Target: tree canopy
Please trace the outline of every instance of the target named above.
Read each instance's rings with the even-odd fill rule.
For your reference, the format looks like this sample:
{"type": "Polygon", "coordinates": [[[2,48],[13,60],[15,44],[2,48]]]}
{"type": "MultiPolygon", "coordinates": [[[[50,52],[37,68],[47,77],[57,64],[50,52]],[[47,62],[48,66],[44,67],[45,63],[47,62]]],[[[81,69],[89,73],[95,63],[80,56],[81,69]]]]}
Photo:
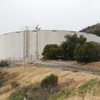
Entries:
{"type": "Polygon", "coordinates": [[[100,36],[100,23],[90,26],[87,27],[81,30],[80,31],[80,32],[84,32],[93,34],[99,36],[100,36]]]}

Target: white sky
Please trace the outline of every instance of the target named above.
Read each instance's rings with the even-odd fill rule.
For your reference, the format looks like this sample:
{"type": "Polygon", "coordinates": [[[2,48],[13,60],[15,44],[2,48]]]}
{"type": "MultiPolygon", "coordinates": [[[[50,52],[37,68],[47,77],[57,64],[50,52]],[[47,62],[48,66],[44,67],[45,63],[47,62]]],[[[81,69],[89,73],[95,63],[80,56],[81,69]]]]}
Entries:
{"type": "Polygon", "coordinates": [[[44,29],[55,29],[73,30],[77,31],[89,25],[95,24],[100,22],[100,0],[0,0],[0,34],[3,33],[8,32],[21,30],[23,26],[35,26],[36,24],[40,24],[41,28],[44,29]]]}

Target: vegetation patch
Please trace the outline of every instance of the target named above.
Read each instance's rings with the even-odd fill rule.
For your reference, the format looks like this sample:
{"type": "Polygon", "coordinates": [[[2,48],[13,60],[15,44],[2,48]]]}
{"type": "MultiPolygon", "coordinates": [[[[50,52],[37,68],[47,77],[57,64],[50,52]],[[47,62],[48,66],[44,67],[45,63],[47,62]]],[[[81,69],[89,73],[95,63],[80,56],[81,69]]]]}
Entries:
{"type": "Polygon", "coordinates": [[[95,79],[92,79],[90,80],[78,87],[77,92],[78,95],[82,97],[83,100],[87,94],[89,94],[93,96],[99,96],[100,94],[99,89],[100,91],[100,81],[95,79]]]}
{"type": "MultiPolygon", "coordinates": [[[[9,100],[25,100],[23,99],[30,100],[48,100],[49,96],[52,95],[57,91],[58,91],[58,87],[56,87],[58,83],[57,84],[58,80],[58,77],[56,75],[50,74],[52,75],[48,76],[41,81],[41,84],[34,85],[30,85],[19,89],[15,91],[15,92],[10,95],[9,100]]],[[[14,88],[16,85],[14,81],[14,83],[14,88]]]]}
{"type": "Polygon", "coordinates": [[[53,44],[49,44],[45,46],[42,54],[45,59],[58,59],[69,60],[73,60],[74,58],[74,49],[75,49],[77,44],[78,44],[82,45],[86,40],[86,38],[85,37],[81,35],[79,38],[77,35],[78,34],[70,35],[71,34],[65,36],[65,40],[64,43],[63,41],[61,45],[53,44]]]}
{"type": "Polygon", "coordinates": [[[64,98],[67,98],[73,95],[75,88],[69,87],[71,88],[68,88],[62,91],[60,91],[56,93],[49,98],[49,100],[64,100],[64,98]]]}
{"type": "Polygon", "coordinates": [[[75,73],[79,72],[79,70],[72,70],[72,72],[76,72],[75,73]]]}
{"type": "Polygon", "coordinates": [[[43,88],[56,87],[58,83],[58,76],[51,74],[52,75],[48,76],[41,81],[41,87],[43,88]]]}
{"type": "Polygon", "coordinates": [[[9,96],[9,100],[23,100],[28,89],[28,87],[25,87],[21,88],[17,90],[9,96]]]}
{"type": "Polygon", "coordinates": [[[43,89],[39,86],[29,85],[31,86],[24,87],[19,89],[10,95],[9,100],[25,100],[23,99],[30,100],[48,100],[49,96],[54,94],[57,90],[57,88],[47,88],[43,89]]]}
{"type": "Polygon", "coordinates": [[[72,35],[66,35],[65,37],[65,41],[60,44],[62,45],[53,44],[49,44],[45,46],[42,54],[43,56],[43,58],[48,59],[55,59],[70,60],[76,60],[81,63],[86,63],[95,61],[99,61],[100,59],[100,43],[92,42],[93,41],[87,42],[87,39],[83,36],[82,35],[78,36],[76,35],[78,34],[74,34],[72,35]]]}
{"type": "MultiPolygon", "coordinates": [[[[66,86],[65,87],[67,88],[61,89],[59,84],[59,87],[58,84],[58,76],[52,74],[46,77],[39,83],[35,85],[31,85],[23,87],[18,89],[13,93],[9,96],[9,100],[25,100],[23,99],[28,100],[61,100],[68,99],[72,97],[77,96],[83,99],[84,100],[84,99],[86,95],[87,94],[91,94],[93,96],[99,96],[100,94],[100,80],[96,79],[92,79],[84,83],[78,87],[76,87],[72,84],[74,84],[74,82],[71,78],[70,80],[66,82],[66,86]],[[71,84],[73,85],[70,85],[71,84]]],[[[15,86],[17,85],[14,82],[15,86]]]]}
{"type": "Polygon", "coordinates": [[[81,32],[85,32],[99,36],[100,36],[100,23],[90,26],[87,27],[79,31],[81,32]]]}
{"type": "Polygon", "coordinates": [[[10,66],[9,65],[9,64],[7,60],[1,60],[0,63],[0,67],[10,66]]]}
{"type": "Polygon", "coordinates": [[[100,87],[100,81],[95,79],[92,79],[90,80],[85,83],[81,85],[77,88],[72,87],[68,87],[68,88],[62,91],[59,91],[54,94],[51,96],[50,96],[49,100],[64,100],[66,97],[66,99],[70,98],[74,96],[78,96],[84,100],[84,99],[86,95],[87,94],[91,94],[92,96],[96,95],[97,96],[98,95],[99,97],[100,93],[99,91],[100,87]]]}
{"type": "Polygon", "coordinates": [[[82,45],[77,45],[74,51],[74,56],[77,61],[81,62],[85,62],[85,63],[89,62],[96,61],[100,60],[100,44],[93,42],[87,42],[82,45]]]}
{"type": "Polygon", "coordinates": [[[94,79],[92,79],[88,81],[80,86],[79,87],[78,89],[81,90],[88,89],[92,87],[94,87],[92,86],[96,84],[100,82],[94,79]]]}

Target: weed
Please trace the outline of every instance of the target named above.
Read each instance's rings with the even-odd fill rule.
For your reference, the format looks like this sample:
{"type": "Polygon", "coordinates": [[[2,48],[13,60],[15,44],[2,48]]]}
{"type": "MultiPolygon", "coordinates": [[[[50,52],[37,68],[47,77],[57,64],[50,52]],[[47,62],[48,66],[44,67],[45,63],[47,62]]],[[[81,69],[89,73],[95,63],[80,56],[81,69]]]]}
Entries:
{"type": "Polygon", "coordinates": [[[72,70],[72,72],[79,72],[79,70],[72,70]]]}
{"type": "Polygon", "coordinates": [[[53,87],[57,86],[58,82],[58,76],[51,74],[52,75],[48,76],[41,81],[41,87],[44,88],[53,87]]]}
{"type": "MultiPolygon", "coordinates": [[[[98,88],[97,87],[100,86],[100,81],[99,81],[95,79],[92,79],[90,80],[78,87],[78,93],[84,100],[84,98],[88,92],[90,95],[92,91],[92,95],[95,94],[99,94],[95,91],[98,91],[98,88]]],[[[99,87],[99,88],[100,88],[100,87],[99,87]]]]}
{"type": "Polygon", "coordinates": [[[0,67],[10,66],[9,65],[9,64],[7,60],[1,60],[0,63],[0,67]]]}
{"type": "Polygon", "coordinates": [[[51,96],[50,96],[49,100],[64,100],[64,98],[68,98],[70,96],[74,93],[75,88],[67,88],[67,89],[62,91],[58,91],[58,92],[51,96]]]}

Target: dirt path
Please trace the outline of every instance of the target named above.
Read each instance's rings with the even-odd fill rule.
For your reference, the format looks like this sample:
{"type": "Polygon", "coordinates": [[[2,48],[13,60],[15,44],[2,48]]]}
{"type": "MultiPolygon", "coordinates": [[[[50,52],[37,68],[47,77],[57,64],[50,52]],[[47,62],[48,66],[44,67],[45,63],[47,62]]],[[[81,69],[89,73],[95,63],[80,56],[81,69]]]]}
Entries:
{"type": "Polygon", "coordinates": [[[76,63],[78,62],[72,61],[67,61],[69,62],[61,61],[52,61],[48,60],[50,61],[39,61],[35,64],[39,64],[46,67],[55,68],[59,68],[63,70],[73,71],[76,70],[82,72],[88,72],[92,73],[90,72],[94,73],[98,73],[96,74],[100,73],[99,66],[98,68],[92,67],[92,65],[89,66],[88,64],[88,66],[86,65],[87,66],[76,63]],[[91,66],[91,67],[90,68],[90,66],[91,66]]]}

